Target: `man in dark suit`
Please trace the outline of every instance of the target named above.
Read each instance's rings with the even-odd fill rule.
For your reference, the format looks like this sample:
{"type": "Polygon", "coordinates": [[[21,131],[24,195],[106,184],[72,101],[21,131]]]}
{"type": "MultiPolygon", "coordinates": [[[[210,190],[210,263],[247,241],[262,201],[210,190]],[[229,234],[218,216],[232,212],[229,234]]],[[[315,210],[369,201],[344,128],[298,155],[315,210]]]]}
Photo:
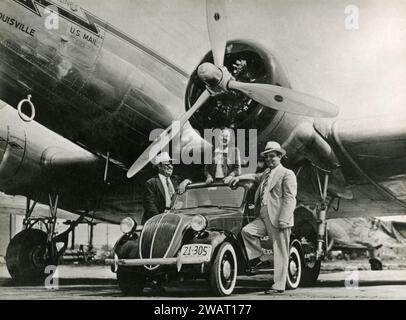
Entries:
{"type": "Polygon", "coordinates": [[[222,128],[219,135],[217,142],[218,142],[218,147],[214,149],[214,154],[212,159],[212,163],[205,165],[204,169],[204,173],[206,177],[206,183],[210,184],[216,179],[222,179],[224,183],[228,184],[232,178],[241,174],[241,161],[240,152],[238,148],[229,145],[231,140],[231,129],[227,128],[222,128]]]}
{"type": "Polygon", "coordinates": [[[143,204],[144,208],[144,212],[141,223],[143,224],[152,217],[163,212],[170,207],[172,198],[175,194],[175,190],[179,193],[183,193],[187,185],[192,182],[188,179],[183,179],[173,174],[173,167],[172,160],[167,152],[163,152],[155,158],[154,163],[158,171],[156,176],[153,177],[146,182],[146,191],[145,189],[143,204]]]}

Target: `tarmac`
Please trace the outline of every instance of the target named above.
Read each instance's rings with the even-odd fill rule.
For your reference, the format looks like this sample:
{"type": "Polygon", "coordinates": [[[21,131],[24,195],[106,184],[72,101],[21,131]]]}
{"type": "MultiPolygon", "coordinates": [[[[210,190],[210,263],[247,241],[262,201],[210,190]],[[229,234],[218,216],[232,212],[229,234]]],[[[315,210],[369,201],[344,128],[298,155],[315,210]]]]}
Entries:
{"type": "MultiPolygon", "coordinates": [[[[217,299],[211,293],[206,281],[173,282],[165,284],[161,290],[148,285],[141,297],[127,297],[122,294],[116,282],[115,275],[108,266],[93,266],[63,265],[57,268],[58,278],[47,285],[33,286],[18,286],[14,283],[9,275],[5,265],[0,264],[0,300],[36,300],[40,299],[73,300],[135,299],[156,300],[163,299],[167,300],[178,299],[217,299]]],[[[340,300],[379,299],[387,299],[406,300],[406,270],[394,270],[390,268],[380,271],[363,270],[360,263],[351,262],[347,264],[345,270],[336,271],[328,270],[324,267],[315,286],[310,288],[302,288],[286,291],[281,294],[267,294],[263,292],[271,286],[272,274],[263,274],[249,277],[244,275],[239,277],[233,294],[225,299],[248,300],[261,300],[265,299],[284,300],[327,300],[336,299],[340,300]]],[[[339,264],[335,263],[336,269],[340,268],[339,264]]]]}

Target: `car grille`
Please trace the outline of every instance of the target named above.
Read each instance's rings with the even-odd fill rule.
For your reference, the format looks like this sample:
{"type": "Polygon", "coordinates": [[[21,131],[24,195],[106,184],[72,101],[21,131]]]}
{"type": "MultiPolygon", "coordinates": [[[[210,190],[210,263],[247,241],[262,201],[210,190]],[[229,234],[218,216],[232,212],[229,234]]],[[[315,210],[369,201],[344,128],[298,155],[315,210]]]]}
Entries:
{"type": "MultiPolygon", "coordinates": [[[[180,229],[182,223],[182,219],[179,215],[171,214],[161,214],[153,217],[144,224],[140,238],[139,245],[140,258],[158,258],[173,257],[179,247],[181,241],[182,233],[180,229]]],[[[152,270],[160,266],[145,266],[147,269],[152,270]]]]}

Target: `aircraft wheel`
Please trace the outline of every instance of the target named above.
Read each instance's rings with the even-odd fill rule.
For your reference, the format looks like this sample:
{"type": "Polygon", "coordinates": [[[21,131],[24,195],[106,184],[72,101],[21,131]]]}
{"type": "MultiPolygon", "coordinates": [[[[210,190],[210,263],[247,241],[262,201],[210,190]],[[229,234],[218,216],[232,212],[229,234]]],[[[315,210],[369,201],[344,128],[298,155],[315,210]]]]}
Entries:
{"type": "Polygon", "coordinates": [[[47,264],[47,259],[45,258],[47,234],[39,229],[28,229],[22,231],[14,236],[7,247],[6,258],[6,262],[7,268],[12,278],[16,281],[22,283],[31,283],[35,284],[43,282],[46,276],[44,272],[47,264]]]}
{"type": "Polygon", "coordinates": [[[303,259],[302,255],[303,255],[300,243],[296,240],[293,240],[290,246],[289,258],[288,271],[288,275],[287,279],[286,286],[288,290],[292,290],[298,288],[302,278],[303,274],[303,259]]]}
{"type": "Polygon", "coordinates": [[[117,276],[118,284],[120,288],[124,295],[129,296],[137,296],[142,295],[146,280],[145,277],[133,272],[126,271],[121,268],[120,267],[117,271],[117,276]]]}
{"type": "Polygon", "coordinates": [[[210,270],[209,279],[210,286],[214,294],[218,296],[226,296],[230,295],[233,291],[235,287],[237,276],[237,261],[235,251],[233,246],[229,242],[225,242],[221,244],[218,250],[212,266],[210,270]]]}
{"type": "Polygon", "coordinates": [[[373,258],[369,259],[369,261],[371,269],[371,270],[376,271],[383,270],[383,265],[381,261],[382,260],[380,260],[376,258],[373,258]]]}

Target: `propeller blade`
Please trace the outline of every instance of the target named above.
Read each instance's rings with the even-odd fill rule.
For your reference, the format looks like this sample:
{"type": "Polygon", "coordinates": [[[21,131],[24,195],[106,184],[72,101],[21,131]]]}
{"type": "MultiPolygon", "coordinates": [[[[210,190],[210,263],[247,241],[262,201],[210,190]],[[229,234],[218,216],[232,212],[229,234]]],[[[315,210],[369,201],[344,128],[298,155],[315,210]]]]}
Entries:
{"type": "Polygon", "coordinates": [[[130,178],[136,174],[144,167],[169,144],[172,139],[180,132],[182,128],[188,120],[207,100],[210,96],[209,92],[206,89],[200,96],[193,106],[177,120],[173,121],[171,125],[156,138],[153,142],[138,158],[130,168],[127,173],[127,177],[130,178]]]}
{"type": "Polygon", "coordinates": [[[336,105],[321,99],[283,87],[268,84],[248,83],[231,80],[227,88],[240,91],[254,100],[265,106],[281,111],[311,117],[335,117],[339,114],[339,109],[336,105]]]}
{"type": "Polygon", "coordinates": [[[225,0],[206,0],[206,9],[207,21],[208,33],[214,61],[214,64],[219,67],[223,66],[226,43],[228,38],[227,31],[227,22],[225,0]]]}

